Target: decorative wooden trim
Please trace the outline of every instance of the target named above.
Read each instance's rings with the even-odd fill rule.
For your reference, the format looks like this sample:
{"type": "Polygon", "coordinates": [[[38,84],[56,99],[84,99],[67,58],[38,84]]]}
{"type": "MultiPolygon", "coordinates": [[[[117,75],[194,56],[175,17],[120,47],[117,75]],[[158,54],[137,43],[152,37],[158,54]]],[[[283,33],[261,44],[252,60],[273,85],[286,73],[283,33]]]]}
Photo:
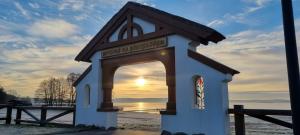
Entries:
{"type": "MultiPolygon", "coordinates": [[[[123,44],[124,42],[123,40],[119,41],[121,43],[114,43],[116,42],[108,43],[104,43],[107,39],[126,19],[130,21],[127,24],[128,40],[138,40],[144,38],[138,37],[132,37],[132,30],[128,30],[133,28],[132,20],[132,16],[136,16],[146,20],[166,29],[171,33],[175,33],[186,37],[199,42],[203,44],[208,44],[209,40],[216,43],[226,38],[223,35],[212,29],[203,25],[197,23],[178,16],[173,15],[160,10],[133,2],[128,2],[119,12],[112,17],[112,18],[101,30],[88,44],[76,57],[75,60],[80,61],[84,61],[89,62],[89,59],[95,51],[100,48],[109,48],[110,44],[114,45],[115,44],[123,44]]],[[[161,31],[156,29],[155,33],[161,31]]]]}
{"type": "MultiPolygon", "coordinates": [[[[124,40],[123,37],[124,33],[129,30],[128,29],[128,28],[127,24],[123,26],[120,30],[118,34],[118,41],[123,40],[124,40]]],[[[138,37],[143,35],[143,31],[141,26],[135,23],[133,23],[132,26],[131,30],[133,35],[133,29],[136,29],[138,32],[138,36],[136,37],[138,37]]],[[[127,38],[128,40],[128,36],[127,34],[127,38]]]]}
{"type": "Polygon", "coordinates": [[[127,17],[127,39],[131,39],[132,37],[132,32],[133,34],[132,29],[133,18],[131,14],[128,14],[127,17]]]}
{"type": "MultiPolygon", "coordinates": [[[[188,28],[187,27],[180,29],[179,24],[173,26],[173,24],[169,24],[163,23],[163,21],[156,20],[152,17],[155,15],[143,13],[135,11],[134,14],[137,17],[145,20],[150,22],[154,22],[156,25],[160,25],[156,28],[158,31],[162,28],[167,29],[175,33],[191,39],[199,42],[205,45],[208,45],[208,40],[197,34],[193,33],[187,31],[188,28]]],[[[195,29],[192,31],[197,31],[196,28],[192,28],[195,29]]],[[[168,22],[167,20],[166,22],[168,22]]]]}
{"type": "Polygon", "coordinates": [[[101,54],[101,58],[103,59],[115,57],[121,57],[127,55],[137,54],[138,53],[150,51],[156,49],[164,48],[167,47],[168,43],[167,37],[162,37],[160,38],[152,39],[135,43],[134,44],[130,44],[122,46],[120,46],[109,49],[102,50],[101,54]]]}
{"type": "Polygon", "coordinates": [[[78,85],[81,81],[92,69],[92,65],[90,65],[79,77],[76,81],[72,84],[74,87],[78,85]]]}
{"type": "Polygon", "coordinates": [[[101,46],[97,46],[94,48],[94,52],[93,53],[89,53],[89,55],[91,55],[95,52],[102,50],[116,47],[126,45],[135,43],[140,42],[147,40],[152,40],[150,39],[158,38],[174,34],[174,33],[171,32],[166,30],[162,30],[158,32],[154,32],[142,35],[143,36],[139,36],[131,39],[126,39],[122,40],[109,43],[103,44],[101,46]]]}
{"type": "MultiPolygon", "coordinates": [[[[112,19],[103,26],[103,27],[92,39],[84,48],[76,57],[75,60],[80,61],[79,59],[84,59],[83,61],[89,62],[89,57],[91,56],[87,55],[89,56],[87,57],[84,55],[89,54],[89,52],[92,51],[95,46],[100,43],[100,44],[104,42],[105,43],[109,41],[109,38],[113,31],[114,31],[126,20],[126,16],[122,16],[121,14],[115,14],[112,19]],[[111,31],[110,33],[108,32],[111,31]]],[[[127,8],[126,10],[124,6],[120,11],[120,12],[124,12],[125,15],[127,12],[127,8]]]]}
{"type": "Polygon", "coordinates": [[[132,27],[133,29],[132,28],[132,32],[134,28],[135,29],[137,30],[138,34],[138,36],[142,36],[143,35],[143,31],[142,27],[138,24],[137,23],[133,23],[132,27]]]}
{"type": "Polygon", "coordinates": [[[157,50],[150,51],[137,54],[130,55],[119,57],[103,59],[102,58],[100,63],[102,68],[102,73],[98,74],[103,78],[106,78],[101,80],[102,87],[103,95],[103,100],[101,104],[101,107],[97,110],[100,111],[115,111],[115,109],[113,105],[112,98],[113,80],[115,71],[120,67],[126,65],[144,62],[157,61],[159,61],[163,63],[165,67],[166,71],[166,83],[168,87],[168,101],[166,105],[166,112],[172,112],[172,114],[176,113],[176,89],[175,68],[175,50],[174,46],[169,48],[165,48],[157,50]]]}
{"type": "MultiPolygon", "coordinates": [[[[146,40],[150,39],[157,38],[170,35],[175,34],[167,30],[162,30],[158,32],[154,32],[146,34],[145,34],[141,36],[130,39],[127,39],[113,42],[107,43],[98,46],[94,46],[96,47],[91,51],[86,54],[87,57],[91,57],[95,52],[102,50],[111,48],[124,45],[130,44],[146,40]]],[[[87,61],[90,62],[89,58],[87,61]]]]}
{"type": "MultiPolygon", "coordinates": [[[[127,27],[128,29],[127,24],[123,26],[120,30],[118,36],[118,40],[122,40],[123,39],[123,35],[124,35],[127,30],[128,32],[127,27]]],[[[127,34],[127,36],[128,36],[128,35],[127,34]]]]}
{"type": "Polygon", "coordinates": [[[240,73],[240,72],[229,67],[213,60],[209,58],[194,51],[190,50],[188,50],[188,56],[197,61],[202,63],[215,69],[221,72],[226,74],[227,73],[231,74],[232,75],[240,73]]]}

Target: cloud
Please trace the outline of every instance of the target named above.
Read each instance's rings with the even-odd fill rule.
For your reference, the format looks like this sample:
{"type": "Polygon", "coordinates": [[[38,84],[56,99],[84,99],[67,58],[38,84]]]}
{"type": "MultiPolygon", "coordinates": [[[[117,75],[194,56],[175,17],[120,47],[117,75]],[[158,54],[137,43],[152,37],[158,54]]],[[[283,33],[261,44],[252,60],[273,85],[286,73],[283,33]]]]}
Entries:
{"type": "Polygon", "coordinates": [[[73,24],[61,19],[47,19],[43,20],[40,20],[32,24],[29,28],[27,32],[31,35],[36,36],[48,38],[64,38],[69,37],[75,34],[79,30],[77,26],[74,24],[73,24]]]}
{"type": "Polygon", "coordinates": [[[26,10],[22,7],[20,3],[16,2],[14,2],[14,3],[16,7],[21,13],[25,18],[30,19],[31,17],[27,11],[28,10],[26,10]]]}
{"type": "Polygon", "coordinates": [[[84,1],[72,0],[63,0],[61,4],[58,5],[58,9],[60,10],[64,10],[69,9],[76,11],[83,9],[84,5],[84,1]]]}
{"type": "Polygon", "coordinates": [[[93,0],[87,1],[69,0],[64,0],[58,4],[58,9],[61,10],[65,10],[80,11],[84,11],[93,9],[95,7],[103,9],[106,8],[111,8],[118,9],[126,3],[130,1],[132,1],[146,5],[150,6],[155,7],[155,4],[148,2],[151,0],[93,0]]]}
{"type": "Polygon", "coordinates": [[[256,11],[264,7],[269,3],[272,1],[270,0],[246,0],[247,3],[252,3],[255,5],[247,8],[246,9],[245,11],[244,14],[248,14],[256,11]]]}
{"type": "Polygon", "coordinates": [[[88,19],[88,14],[84,13],[83,14],[75,16],[74,17],[77,21],[81,21],[86,19],[87,17],[88,19]]]}
{"type": "MultiPolygon", "coordinates": [[[[31,13],[32,15],[38,13],[39,16],[31,16],[31,20],[17,21],[12,21],[15,16],[4,16],[8,19],[0,19],[0,72],[0,84],[9,89],[15,89],[23,96],[33,96],[40,82],[52,76],[59,77],[65,77],[68,73],[73,72],[81,73],[90,64],[88,63],[74,61],[74,58],[78,53],[87,43],[92,37],[85,32],[83,36],[79,31],[79,26],[75,25],[74,20],[88,20],[87,24],[99,26],[99,19],[104,22],[111,17],[102,11],[118,9],[127,1],[118,0],[108,1],[105,0],[101,1],[96,0],[88,1],[71,1],[54,2],[48,1],[27,3],[28,5],[16,2],[12,2],[21,15],[29,18],[31,13]],[[27,7],[36,12],[30,12],[25,8],[27,7]],[[65,19],[59,19],[58,16],[65,19]],[[106,20],[102,18],[107,18],[106,20]]],[[[145,78],[155,78],[155,76],[145,75],[145,78]]],[[[15,13],[15,11],[7,10],[7,12],[15,13]]],[[[18,19],[23,19],[18,16],[17,15],[18,19]]],[[[90,32],[90,28],[86,28],[90,32]]]]}
{"type": "Polygon", "coordinates": [[[211,22],[207,24],[207,26],[212,27],[216,27],[220,25],[224,24],[224,21],[220,20],[215,20],[211,21],[211,22]]]}
{"type": "Polygon", "coordinates": [[[214,20],[207,24],[210,25],[213,27],[218,27],[216,26],[222,25],[229,22],[233,22],[245,24],[249,24],[254,25],[252,24],[257,24],[257,22],[255,23],[252,22],[257,20],[252,20],[248,18],[249,15],[267,6],[271,1],[272,0],[242,0],[245,4],[246,2],[246,7],[243,8],[241,12],[233,13],[235,14],[230,13],[226,13],[222,18],[223,19],[214,20]]]}
{"type": "Polygon", "coordinates": [[[35,3],[28,3],[29,6],[35,9],[38,9],[40,7],[39,4],[35,3]]]}
{"type": "Polygon", "coordinates": [[[242,0],[247,3],[252,3],[258,6],[264,6],[271,1],[273,0],[242,0]]]}
{"type": "MultiPolygon", "coordinates": [[[[284,36],[282,26],[278,26],[269,32],[258,30],[249,30],[243,31],[227,36],[227,39],[219,43],[219,45],[214,45],[199,47],[198,50],[201,53],[207,56],[236,69],[240,71],[241,73],[235,76],[232,83],[230,83],[230,90],[233,91],[288,91],[288,84],[285,52],[284,41],[284,36]]],[[[300,21],[298,18],[295,23],[297,33],[300,33],[300,21]]],[[[298,42],[300,42],[300,34],[297,35],[298,42]]]]}
{"type": "MultiPolygon", "coordinates": [[[[99,18],[101,15],[106,16],[103,12],[105,9],[105,11],[109,9],[110,10],[112,9],[116,11],[118,10],[129,1],[132,1],[130,0],[91,0],[87,1],[69,0],[64,0],[57,4],[57,6],[58,10],[63,11],[68,11],[75,12],[76,14],[74,17],[75,20],[80,21],[88,19],[91,20],[95,20],[95,18],[99,18]]],[[[136,2],[146,5],[150,6],[155,7],[155,5],[147,0],[133,0],[136,2]]],[[[100,18],[103,23],[107,22],[105,21],[103,21],[103,17],[100,18]]]]}
{"type": "MultiPolygon", "coordinates": [[[[88,65],[88,63],[79,63],[74,61],[73,59],[82,48],[91,38],[91,36],[72,37],[70,40],[74,39],[74,42],[70,44],[61,44],[49,45],[43,48],[31,48],[29,47],[25,48],[7,49],[3,49],[2,43],[0,43],[0,72],[1,70],[0,79],[0,84],[9,89],[14,89],[23,96],[34,96],[34,90],[36,90],[40,82],[50,77],[65,77],[68,73],[73,72],[81,73],[88,65]]],[[[43,44],[42,42],[38,42],[34,44],[43,44]]]]}
{"type": "Polygon", "coordinates": [[[114,79],[113,97],[116,98],[166,98],[168,93],[167,88],[168,90],[166,83],[166,76],[165,69],[164,65],[160,62],[149,62],[151,63],[136,64],[127,66],[123,66],[118,69],[115,73],[114,79]],[[142,87],[136,85],[136,81],[139,77],[143,77],[146,81],[145,85],[142,87]]]}
{"type": "MultiPolygon", "coordinates": [[[[38,86],[41,81],[48,78],[52,76],[59,77],[65,77],[68,73],[72,72],[76,72],[81,73],[88,64],[86,63],[78,63],[74,61],[74,58],[77,54],[83,47],[92,37],[89,35],[82,36],[80,35],[68,34],[71,36],[64,39],[69,42],[47,42],[50,40],[42,38],[38,35],[30,34],[31,35],[23,34],[19,34],[24,32],[29,27],[24,24],[18,24],[11,22],[7,22],[0,19],[0,26],[1,30],[0,35],[0,85],[8,89],[14,89],[23,96],[34,96],[34,91],[38,86]]],[[[46,30],[41,28],[37,27],[37,29],[46,30]]],[[[54,41],[51,38],[50,41],[54,41]]]]}

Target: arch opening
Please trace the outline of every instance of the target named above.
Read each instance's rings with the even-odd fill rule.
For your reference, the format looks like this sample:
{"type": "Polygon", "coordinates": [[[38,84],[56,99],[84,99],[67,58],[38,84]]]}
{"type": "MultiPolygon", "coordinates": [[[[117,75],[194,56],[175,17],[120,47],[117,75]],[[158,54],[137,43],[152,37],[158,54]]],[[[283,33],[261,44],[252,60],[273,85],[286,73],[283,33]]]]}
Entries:
{"type": "Polygon", "coordinates": [[[168,88],[168,100],[166,106],[166,110],[159,113],[164,114],[175,115],[176,113],[176,103],[175,80],[175,69],[174,48],[165,48],[159,50],[151,51],[138,54],[130,55],[121,57],[104,59],[101,60],[102,72],[102,82],[103,100],[100,107],[97,111],[118,111],[118,109],[113,106],[112,97],[112,90],[114,86],[113,81],[114,83],[114,76],[116,71],[119,67],[129,65],[143,63],[148,62],[159,61],[164,65],[166,73],[166,84],[168,88]]]}
{"type": "MultiPolygon", "coordinates": [[[[166,109],[165,104],[160,104],[159,107],[153,106],[147,106],[146,102],[156,102],[165,103],[167,102],[168,94],[166,82],[166,74],[164,66],[161,62],[157,61],[155,62],[148,62],[146,63],[129,65],[118,68],[115,74],[114,79],[114,85],[112,93],[112,97],[113,101],[118,108],[122,107],[123,111],[134,111],[138,112],[151,111],[150,113],[155,113],[159,109],[166,109]],[[130,104],[121,104],[124,102],[128,103],[130,104]],[[152,109],[154,110],[147,110],[152,109]]],[[[156,103],[152,105],[157,105],[156,103]]]]}
{"type": "Polygon", "coordinates": [[[160,130],[161,122],[161,118],[159,114],[159,110],[165,110],[168,96],[168,88],[166,84],[166,72],[164,66],[161,62],[158,61],[154,62],[149,62],[123,66],[117,69],[114,76],[114,86],[112,92],[113,105],[119,109],[119,113],[117,115],[117,126],[120,128],[130,128],[134,125],[136,130],[137,129],[160,130]]]}

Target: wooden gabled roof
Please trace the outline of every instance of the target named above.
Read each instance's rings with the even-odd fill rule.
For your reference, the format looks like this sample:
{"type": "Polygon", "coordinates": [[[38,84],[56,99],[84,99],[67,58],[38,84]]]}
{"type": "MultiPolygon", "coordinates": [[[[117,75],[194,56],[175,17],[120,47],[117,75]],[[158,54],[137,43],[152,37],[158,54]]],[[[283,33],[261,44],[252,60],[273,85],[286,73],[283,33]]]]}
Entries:
{"type": "Polygon", "coordinates": [[[90,65],[79,77],[72,85],[75,87],[79,84],[82,79],[84,79],[87,74],[92,70],[92,65],[90,65]]]}
{"type": "MultiPolygon", "coordinates": [[[[209,41],[216,43],[226,38],[223,35],[216,31],[210,28],[198,23],[189,20],[151,7],[140,4],[133,2],[128,2],[118,13],[114,15],[111,19],[83,49],[76,57],[75,60],[79,61],[83,61],[90,62],[89,58],[97,51],[126,44],[128,44],[148,39],[160,37],[175,34],[181,35],[190,39],[201,43],[207,45],[209,41]],[[108,42],[110,35],[126,20],[128,22],[132,21],[132,16],[140,18],[155,24],[155,32],[150,33],[146,34],[136,37],[129,36],[129,38],[116,41],[112,42],[108,42]]],[[[128,24],[128,28],[133,26],[128,24]]]]}
{"type": "Polygon", "coordinates": [[[195,60],[204,64],[216,70],[225,74],[229,74],[233,75],[235,74],[239,74],[240,72],[225,65],[218,62],[203,55],[191,50],[188,50],[188,56],[195,60]]]}

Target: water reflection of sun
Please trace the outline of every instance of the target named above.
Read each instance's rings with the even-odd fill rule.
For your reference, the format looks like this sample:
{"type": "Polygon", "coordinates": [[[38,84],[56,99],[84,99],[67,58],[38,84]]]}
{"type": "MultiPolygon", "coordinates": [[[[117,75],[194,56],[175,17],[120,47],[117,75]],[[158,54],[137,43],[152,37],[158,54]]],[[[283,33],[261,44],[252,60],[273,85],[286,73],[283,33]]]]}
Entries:
{"type": "Polygon", "coordinates": [[[138,107],[137,105],[138,109],[139,110],[144,110],[145,109],[144,102],[138,102],[138,107]]]}

